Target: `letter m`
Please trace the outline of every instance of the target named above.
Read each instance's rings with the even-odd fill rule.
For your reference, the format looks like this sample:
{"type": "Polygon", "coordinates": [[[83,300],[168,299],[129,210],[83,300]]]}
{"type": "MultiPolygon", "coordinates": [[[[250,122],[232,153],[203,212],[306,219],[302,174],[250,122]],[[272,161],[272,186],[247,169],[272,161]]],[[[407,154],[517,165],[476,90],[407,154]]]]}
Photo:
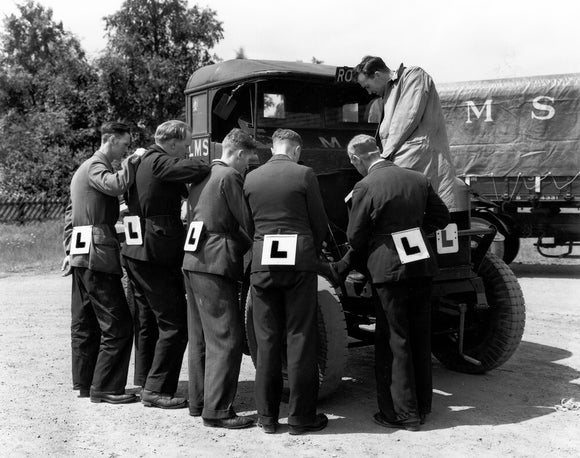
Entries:
{"type": "Polygon", "coordinates": [[[194,139],[193,144],[194,150],[193,155],[196,156],[202,156],[202,149],[203,143],[202,139],[194,139]]]}
{"type": "Polygon", "coordinates": [[[330,141],[328,141],[324,138],[319,136],[319,139],[321,143],[324,148],[341,148],[341,144],[340,143],[337,139],[336,137],[331,137],[330,141]]]}
{"type": "Polygon", "coordinates": [[[485,117],[484,122],[491,122],[493,121],[491,113],[491,109],[492,99],[487,99],[481,108],[479,110],[473,101],[466,101],[467,111],[467,119],[466,123],[471,123],[473,122],[470,117],[471,111],[478,120],[481,117],[485,109],[485,117]]]}

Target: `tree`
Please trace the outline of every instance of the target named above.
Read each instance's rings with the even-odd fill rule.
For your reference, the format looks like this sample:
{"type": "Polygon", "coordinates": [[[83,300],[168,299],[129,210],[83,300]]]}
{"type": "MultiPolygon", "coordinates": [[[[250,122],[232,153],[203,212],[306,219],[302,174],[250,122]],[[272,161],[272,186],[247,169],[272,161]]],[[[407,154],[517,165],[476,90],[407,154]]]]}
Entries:
{"type": "Polygon", "coordinates": [[[78,39],[64,28],[62,23],[53,21],[53,10],[29,0],[17,5],[19,12],[4,19],[4,28],[0,33],[0,195],[37,196],[56,197],[66,195],[72,174],[78,165],[99,147],[98,127],[106,120],[124,120],[137,128],[139,146],[143,146],[146,137],[148,142],[156,126],[167,119],[184,117],[184,89],[192,72],[201,66],[212,63],[218,58],[209,51],[222,37],[222,25],[216,18],[216,13],[210,9],[188,8],[186,0],[126,0],[118,12],[104,19],[109,39],[107,49],[94,63],[88,62],[78,39]]]}
{"type": "Polygon", "coordinates": [[[105,18],[108,41],[106,52],[97,62],[100,73],[101,88],[106,94],[110,110],[110,117],[124,120],[143,129],[143,136],[150,135],[158,124],[172,118],[184,118],[184,90],[190,75],[198,68],[212,63],[218,58],[209,51],[223,36],[221,23],[216,18],[216,13],[210,9],[188,8],[186,0],[126,0],[118,12],[105,18]]]}
{"type": "Polygon", "coordinates": [[[79,89],[87,84],[90,78],[91,70],[78,39],[64,30],[62,22],[57,23],[52,20],[53,11],[29,0],[17,6],[21,16],[11,15],[5,19],[5,31],[0,37],[2,48],[0,55],[0,65],[3,83],[1,97],[4,106],[21,110],[42,109],[66,106],[73,107],[78,105],[79,89]]]}
{"type": "Polygon", "coordinates": [[[4,19],[4,30],[0,35],[0,172],[3,178],[1,193],[14,195],[39,194],[52,197],[64,194],[70,180],[69,168],[77,165],[81,158],[86,156],[86,151],[94,146],[96,117],[91,107],[96,106],[95,94],[89,89],[97,82],[95,73],[87,61],[79,41],[52,18],[53,11],[29,0],[18,5],[19,15],[10,15],[4,19]]]}

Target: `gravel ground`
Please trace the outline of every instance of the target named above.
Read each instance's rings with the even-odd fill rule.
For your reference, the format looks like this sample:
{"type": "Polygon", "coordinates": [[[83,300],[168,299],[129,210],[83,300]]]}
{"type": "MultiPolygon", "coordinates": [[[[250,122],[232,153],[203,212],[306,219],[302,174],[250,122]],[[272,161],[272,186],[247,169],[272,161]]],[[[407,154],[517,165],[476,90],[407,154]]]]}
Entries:
{"type": "MultiPolygon", "coordinates": [[[[472,376],[449,371],[434,360],[434,407],[427,424],[418,432],[388,430],[372,423],[372,415],[376,410],[372,347],[349,349],[348,366],[340,389],[330,398],[319,404],[319,410],[328,414],[330,421],[325,431],[305,436],[289,436],[284,425],[278,434],[267,435],[257,428],[229,431],[204,427],[200,419],[188,416],[187,410],[166,411],[146,408],[139,403],[128,405],[91,404],[88,399],[79,399],[71,388],[70,359],[70,277],[63,278],[57,273],[6,275],[0,279],[0,452],[0,456],[69,456],[92,457],[147,456],[358,456],[580,456],[580,411],[559,409],[562,398],[580,400],[580,305],[577,298],[580,293],[580,267],[577,262],[566,265],[536,265],[517,263],[513,266],[523,290],[527,305],[527,322],[523,340],[515,355],[503,366],[484,375],[472,376]]],[[[237,400],[239,414],[255,415],[253,392],[254,369],[249,357],[244,357],[237,400]]],[[[187,393],[187,368],[184,360],[179,391],[187,393]]]]}

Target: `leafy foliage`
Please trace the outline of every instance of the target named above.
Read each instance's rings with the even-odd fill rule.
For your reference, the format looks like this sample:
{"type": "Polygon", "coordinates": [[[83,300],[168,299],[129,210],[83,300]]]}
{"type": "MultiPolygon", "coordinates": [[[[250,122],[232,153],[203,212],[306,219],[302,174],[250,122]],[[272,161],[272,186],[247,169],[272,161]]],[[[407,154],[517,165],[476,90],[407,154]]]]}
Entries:
{"type": "Polygon", "coordinates": [[[95,147],[94,117],[92,107],[94,103],[90,87],[97,82],[97,76],[88,62],[78,40],[52,19],[52,11],[29,0],[18,6],[20,16],[12,15],[5,19],[3,32],[0,36],[0,139],[0,195],[10,195],[59,197],[66,193],[72,168],[76,167],[86,151],[95,147]]]}
{"type": "Polygon", "coordinates": [[[0,35],[0,196],[35,196],[60,197],[68,194],[70,180],[77,166],[99,147],[98,127],[105,121],[121,120],[133,125],[138,147],[148,143],[157,125],[168,119],[184,119],[184,89],[189,77],[196,69],[218,59],[208,51],[222,38],[222,26],[213,10],[196,7],[188,8],[186,0],[125,0],[119,11],[105,18],[108,41],[107,49],[93,62],[88,61],[78,39],[64,28],[62,22],[54,22],[52,10],[30,0],[18,5],[18,14],[6,17],[0,35]]]}
{"type": "Polygon", "coordinates": [[[126,0],[118,12],[105,18],[106,27],[109,43],[105,53],[96,63],[100,70],[101,88],[107,95],[111,117],[124,119],[140,128],[142,137],[150,137],[157,125],[171,118],[184,118],[184,90],[190,76],[197,68],[213,63],[216,58],[208,52],[223,36],[221,23],[217,21],[215,12],[209,9],[188,8],[186,0],[126,0]]]}

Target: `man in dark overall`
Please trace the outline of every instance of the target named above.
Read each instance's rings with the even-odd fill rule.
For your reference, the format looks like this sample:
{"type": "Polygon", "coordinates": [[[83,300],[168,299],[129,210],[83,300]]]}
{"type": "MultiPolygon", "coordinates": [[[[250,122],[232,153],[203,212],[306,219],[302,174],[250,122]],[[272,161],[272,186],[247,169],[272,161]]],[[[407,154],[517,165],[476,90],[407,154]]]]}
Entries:
{"type": "Polygon", "coordinates": [[[247,417],[238,417],[233,407],[242,357],[243,337],[243,320],[240,313],[239,298],[240,283],[243,278],[243,256],[250,249],[252,241],[243,229],[249,226],[250,214],[243,193],[243,177],[251,161],[257,161],[256,150],[257,145],[251,136],[238,129],[234,129],[222,140],[222,157],[212,162],[210,175],[201,183],[191,188],[188,201],[188,224],[190,229],[186,240],[183,266],[188,304],[189,366],[189,409],[192,416],[202,416],[206,426],[236,429],[252,426],[254,421],[247,417]]]}
{"type": "Polygon", "coordinates": [[[175,396],[184,353],[187,343],[187,312],[183,276],[181,271],[185,231],[180,216],[181,199],[187,197],[186,183],[199,183],[209,172],[209,166],[198,159],[186,158],[192,140],[190,128],[182,121],[172,120],[159,125],[155,134],[155,144],[146,149],[136,173],[135,182],[128,190],[126,198],[131,220],[125,219],[126,241],[122,251],[128,276],[132,285],[139,323],[136,357],[136,370],[140,375],[143,388],[141,399],[145,406],[171,409],[187,407],[187,399],[175,396]]]}
{"type": "Polygon", "coordinates": [[[318,389],[317,344],[317,257],[327,230],[327,219],[317,181],[312,169],[298,164],[302,145],[301,137],[291,130],[279,129],[273,134],[272,158],[265,164],[248,174],[244,186],[244,193],[249,204],[255,229],[251,275],[253,315],[257,346],[257,363],[255,391],[260,426],[268,433],[276,432],[283,384],[281,355],[284,339],[287,345],[287,368],[290,393],[288,422],[290,435],[322,430],[329,421],[324,414],[315,414],[318,389]]]}
{"type": "Polygon", "coordinates": [[[133,156],[124,160],[119,171],[115,172],[112,166],[113,160],[119,160],[127,153],[131,140],[129,126],[114,122],[104,124],[101,129],[101,145],[98,151],[78,168],[71,181],[71,199],[65,215],[64,247],[66,254],[62,268],[67,274],[72,272],[71,331],[73,388],[80,391],[79,397],[90,397],[92,402],[105,402],[117,404],[134,402],[138,398],[133,394],[125,394],[125,388],[132,344],[133,331],[132,320],[121,282],[120,248],[114,226],[119,216],[119,196],[130,186],[135,176],[135,165],[138,161],[138,157],[133,156]]]}
{"type": "Polygon", "coordinates": [[[432,395],[430,311],[432,277],[437,273],[437,263],[424,234],[446,227],[449,221],[449,210],[432,188],[428,179],[421,173],[399,167],[381,157],[375,139],[367,135],[358,135],[349,142],[348,151],[350,161],[364,178],[354,186],[352,197],[352,205],[347,232],[347,237],[356,257],[364,256],[376,298],[375,365],[379,411],[373,418],[379,424],[386,427],[417,430],[420,423],[431,410],[432,395]]]}

